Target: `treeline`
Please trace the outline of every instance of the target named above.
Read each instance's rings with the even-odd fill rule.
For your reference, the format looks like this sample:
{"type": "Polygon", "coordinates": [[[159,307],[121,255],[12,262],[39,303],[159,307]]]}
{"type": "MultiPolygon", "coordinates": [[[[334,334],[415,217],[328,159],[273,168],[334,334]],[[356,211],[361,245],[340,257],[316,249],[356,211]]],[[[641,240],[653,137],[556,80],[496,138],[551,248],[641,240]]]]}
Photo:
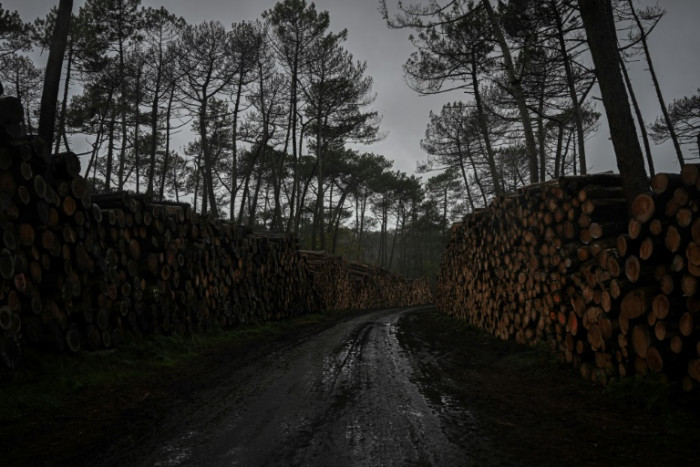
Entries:
{"type": "MultiPolygon", "coordinates": [[[[456,186],[461,186],[470,211],[487,206],[489,198],[515,192],[516,188],[569,174],[586,174],[589,167],[584,141],[597,129],[600,115],[593,104],[591,92],[596,82],[606,82],[609,75],[620,73],[623,84],[621,91],[630,97],[608,99],[613,107],[633,111],[636,121],[632,125],[632,139],[642,141],[645,157],[638,162],[652,176],[655,171],[649,141],[673,141],[675,154],[681,166],[690,155],[697,156],[700,143],[700,110],[697,97],[677,99],[667,106],[657,78],[649,48],[649,37],[666,12],[657,5],[644,7],[631,0],[550,0],[535,2],[521,0],[493,1],[416,2],[408,4],[394,1],[381,0],[382,13],[390,27],[411,29],[415,51],[403,66],[409,85],[420,94],[436,94],[457,90],[467,95],[467,99],[446,104],[440,112],[431,113],[423,148],[429,155],[423,170],[445,170],[444,176],[456,186]],[[630,63],[641,60],[648,71],[660,105],[661,115],[652,126],[643,119],[629,75],[630,63]],[[606,68],[595,62],[594,45],[604,32],[605,50],[612,43],[611,60],[606,68]],[[591,5],[597,8],[594,15],[583,16],[591,5]],[[616,29],[608,32],[608,23],[616,29]]],[[[608,120],[618,121],[605,103],[608,120]]],[[[612,138],[624,132],[618,124],[612,138]]]]}
{"type": "Polygon", "coordinates": [[[316,252],[317,261],[307,260],[293,236],[282,233],[255,232],[228,222],[196,215],[186,203],[154,202],[143,194],[109,193],[91,194],[79,171],[80,165],[74,153],[61,153],[46,158],[42,137],[17,135],[16,127],[22,116],[21,105],[15,97],[1,96],[0,105],[0,215],[0,380],[3,366],[13,369],[21,365],[27,348],[58,352],[115,348],[125,339],[133,340],[152,335],[187,334],[287,318],[318,311],[396,307],[430,303],[432,293],[428,279],[408,279],[379,268],[316,252]]]}
{"type": "MultiPolygon", "coordinates": [[[[287,0],[264,12],[260,20],[235,22],[228,27],[216,20],[193,25],[165,10],[146,7],[138,0],[88,0],[72,16],[66,44],[52,152],[72,151],[82,156],[83,174],[96,191],[135,191],[154,198],[190,202],[198,213],[254,228],[296,234],[304,248],[321,249],[416,276],[435,271],[449,220],[435,212],[441,192],[424,188],[420,179],[392,169],[392,162],[382,155],[348,150],[348,143],[370,143],[381,138],[379,114],[370,108],[375,96],[365,63],[356,60],[344,47],[348,32],[329,30],[329,14],[304,1],[287,0]],[[189,129],[195,137],[180,154],[173,146],[177,134],[189,129]]],[[[24,130],[36,133],[44,71],[35,64],[30,53],[50,48],[57,16],[56,8],[45,17],[25,24],[17,13],[1,10],[0,77],[6,93],[18,96],[25,106],[24,130]]]]}
{"type": "MultiPolygon", "coordinates": [[[[296,234],[305,249],[323,249],[414,276],[434,273],[449,224],[486,204],[489,197],[509,193],[526,184],[568,174],[584,174],[588,168],[584,140],[597,129],[598,116],[589,93],[598,77],[586,57],[590,46],[578,2],[570,0],[487,2],[457,1],[444,8],[434,1],[397,11],[381,0],[380,8],[391,26],[412,28],[415,50],[403,68],[410,86],[422,94],[461,90],[471,98],[445,105],[440,112],[430,114],[422,147],[429,155],[418,171],[439,173],[425,180],[394,170],[386,156],[349,149],[349,143],[370,143],[382,138],[379,115],[371,107],[375,96],[365,63],[355,60],[345,47],[348,31],[331,31],[329,14],[302,0],[284,0],[261,14],[261,19],[225,24],[215,20],[192,25],[165,9],[146,8],[139,0],[87,0],[71,17],[63,62],[52,152],[73,151],[82,156],[84,175],[97,191],[132,190],[159,199],[191,202],[197,212],[255,228],[296,234]],[[181,151],[174,144],[177,133],[190,130],[194,137],[181,151]]],[[[617,0],[609,4],[617,29],[616,61],[620,63],[645,148],[647,172],[654,173],[649,141],[674,140],[678,159],[683,164],[682,148],[695,149],[699,116],[696,97],[680,99],[666,107],[649,52],[648,38],[665,11],[658,8],[639,8],[630,0],[617,0]],[[651,127],[642,120],[627,73],[627,64],[641,56],[648,66],[663,112],[651,127]]],[[[33,53],[53,46],[57,9],[30,23],[0,7],[0,78],[6,93],[18,96],[25,105],[25,131],[36,132],[44,73],[31,59],[33,53]]]]}

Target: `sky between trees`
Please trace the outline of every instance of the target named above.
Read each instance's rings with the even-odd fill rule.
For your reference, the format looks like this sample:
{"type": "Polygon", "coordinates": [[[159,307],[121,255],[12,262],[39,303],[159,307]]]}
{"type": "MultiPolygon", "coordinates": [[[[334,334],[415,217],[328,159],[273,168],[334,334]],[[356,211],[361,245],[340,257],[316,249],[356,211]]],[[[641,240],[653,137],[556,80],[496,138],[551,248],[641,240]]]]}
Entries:
{"type": "MultiPolygon", "coordinates": [[[[438,111],[444,102],[461,99],[460,92],[449,95],[421,97],[407,87],[402,74],[402,66],[413,49],[408,39],[409,30],[389,30],[378,12],[378,0],[317,0],[317,9],[329,11],[332,30],[348,29],[347,49],[359,60],[367,60],[368,74],[373,77],[377,96],[374,108],[383,116],[382,129],[388,134],[384,140],[360,149],[385,155],[395,161],[395,168],[413,174],[418,163],[427,157],[420,147],[420,141],[424,136],[429,110],[438,111]]],[[[696,0],[675,0],[659,2],[668,11],[650,37],[650,47],[667,101],[684,96],[695,95],[700,84],[700,55],[697,51],[697,26],[700,19],[700,3],[696,0]]],[[[215,19],[227,25],[234,22],[259,18],[262,12],[274,6],[277,0],[203,0],[195,2],[181,0],[161,1],[143,1],[145,6],[164,7],[192,23],[215,19]]],[[[587,141],[591,172],[617,171],[603,114],[598,133],[587,141]]],[[[631,63],[630,72],[646,121],[650,123],[661,113],[643,62],[631,63]]],[[[57,0],[6,0],[1,3],[5,9],[17,10],[26,22],[42,16],[53,6],[57,5],[57,0]]],[[[670,143],[653,147],[656,164],[661,171],[678,171],[678,166],[670,143]]],[[[637,2],[640,8],[657,2],[644,0],[637,2]]],[[[74,0],[75,11],[83,4],[84,0],[74,0]]],[[[602,105],[598,101],[598,110],[602,112],[602,105]]],[[[597,90],[593,94],[599,97],[597,90]]]]}

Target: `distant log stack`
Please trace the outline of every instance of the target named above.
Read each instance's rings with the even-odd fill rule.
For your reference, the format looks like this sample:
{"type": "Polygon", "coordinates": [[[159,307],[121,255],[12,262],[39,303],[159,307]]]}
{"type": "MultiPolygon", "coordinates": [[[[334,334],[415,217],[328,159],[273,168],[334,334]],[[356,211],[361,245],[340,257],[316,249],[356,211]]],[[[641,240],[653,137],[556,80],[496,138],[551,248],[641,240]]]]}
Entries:
{"type": "MultiPolygon", "coordinates": [[[[1,97],[0,102],[0,222],[3,230],[0,248],[0,353],[5,367],[14,368],[20,364],[24,345],[60,352],[112,348],[125,339],[155,334],[182,334],[296,316],[325,309],[363,308],[353,294],[350,269],[342,259],[323,260],[322,274],[310,255],[298,253],[297,240],[286,234],[255,233],[226,223],[199,218],[186,204],[170,202],[154,203],[144,196],[122,192],[91,195],[88,182],[80,175],[80,162],[74,153],[64,153],[45,158],[42,140],[21,135],[21,108],[15,98],[1,97]]],[[[409,295],[407,282],[399,278],[396,287],[387,279],[381,292],[362,293],[379,303],[378,297],[390,294],[397,304],[411,304],[409,297],[429,302],[428,293],[409,295]]]]}
{"type": "Polygon", "coordinates": [[[329,255],[322,251],[313,251],[303,250],[299,252],[306,260],[313,278],[312,282],[317,295],[321,298],[322,308],[330,310],[361,309],[371,309],[391,307],[399,307],[431,303],[432,299],[431,285],[427,279],[408,279],[389,273],[386,269],[354,261],[348,262],[339,256],[329,255]]]}
{"type": "Polygon", "coordinates": [[[610,174],[571,177],[523,188],[518,194],[495,199],[489,207],[471,215],[452,227],[451,238],[444,254],[436,288],[436,303],[443,312],[462,318],[501,338],[529,344],[547,340],[566,362],[578,367],[585,378],[604,384],[613,377],[652,372],[663,373],[689,391],[700,384],[700,229],[700,180],[698,166],[686,165],[681,174],[658,174],[651,180],[652,192],[635,198],[629,215],[618,176],[610,174]]]}
{"type": "Polygon", "coordinates": [[[351,308],[350,304],[352,291],[350,286],[349,273],[346,263],[341,257],[327,254],[323,251],[319,251],[299,250],[300,255],[305,258],[308,268],[311,273],[313,286],[321,301],[321,305],[323,309],[334,310],[343,310],[351,308]]]}

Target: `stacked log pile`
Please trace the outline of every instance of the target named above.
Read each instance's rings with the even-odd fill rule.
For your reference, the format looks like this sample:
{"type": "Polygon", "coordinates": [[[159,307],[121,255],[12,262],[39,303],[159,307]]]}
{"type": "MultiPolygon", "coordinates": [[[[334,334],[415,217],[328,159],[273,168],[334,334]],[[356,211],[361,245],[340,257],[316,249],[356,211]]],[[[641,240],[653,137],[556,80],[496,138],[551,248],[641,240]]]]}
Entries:
{"type": "Polygon", "coordinates": [[[389,273],[386,269],[354,261],[349,262],[341,257],[327,254],[323,251],[301,250],[300,254],[305,258],[312,275],[312,283],[317,295],[321,298],[322,308],[332,310],[361,309],[373,309],[391,307],[399,307],[431,303],[432,299],[431,286],[427,278],[409,279],[389,273]]]}
{"type": "Polygon", "coordinates": [[[432,286],[427,278],[410,279],[394,275],[384,268],[373,267],[371,273],[358,277],[355,272],[355,280],[351,280],[355,303],[352,308],[369,309],[375,309],[391,307],[402,307],[414,305],[432,303],[433,301],[432,286]]]}
{"type": "Polygon", "coordinates": [[[700,273],[700,184],[697,166],[687,165],[680,174],[658,174],[652,180],[653,193],[637,196],[629,216],[618,176],[609,174],[565,178],[524,188],[516,194],[495,199],[489,207],[471,215],[452,227],[451,238],[444,254],[436,288],[436,302],[442,311],[462,318],[503,339],[512,339],[528,344],[546,341],[567,361],[579,369],[585,378],[604,384],[611,378],[635,374],[662,373],[688,390],[700,384],[700,289],[696,286],[700,273]]]}
{"type": "MultiPolygon", "coordinates": [[[[26,180],[15,177],[13,162],[2,174],[5,209],[2,214],[4,247],[0,256],[2,333],[2,355],[8,367],[19,363],[21,339],[27,344],[55,351],[108,348],[117,345],[127,334],[138,337],[150,334],[190,333],[214,328],[288,317],[319,310],[319,303],[311,288],[305,264],[296,253],[296,241],[286,236],[260,236],[248,231],[198,218],[185,206],[147,205],[142,198],[123,193],[94,197],[100,204],[93,203],[89,194],[79,200],[75,189],[60,189],[65,181],[69,187],[84,186],[84,180],[76,173],[72,179],[58,182],[57,191],[40,174],[26,180]]],[[[75,155],[54,156],[54,161],[75,155]]],[[[14,153],[8,160],[18,160],[14,153]]]]}
{"type": "Polygon", "coordinates": [[[47,157],[40,138],[22,136],[19,126],[22,110],[14,98],[0,98],[0,224],[3,233],[0,251],[0,356],[9,369],[20,364],[24,345],[55,351],[95,350],[117,346],[125,337],[136,338],[152,334],[182,334],[229,326],[291,317],[324,309],[323,303],[346,309],[352,302],[347,268],[336,265],[329,280],[319,281],[311,259],[299,254],[296,239],[284,234],[253,233],[249,230],[198,216],[185,204],[168,202],[153,204],[144,196],[124,193],[90,194],[87,181],[80,175],[80,162],[73,152],[47,157]]]}
{"type": "Polygon", "coordinates": [[[327,254],[323,251],[303,250],[299,250],[300,255],[305,258],[310,273],[311,271],[313,287],[320,299],[322,308],[329,310],[344,310],[352,308],[350,304],[352,299],[352,293],[350,285],[348,270],[346,263],[341,257],[327,254]]]}

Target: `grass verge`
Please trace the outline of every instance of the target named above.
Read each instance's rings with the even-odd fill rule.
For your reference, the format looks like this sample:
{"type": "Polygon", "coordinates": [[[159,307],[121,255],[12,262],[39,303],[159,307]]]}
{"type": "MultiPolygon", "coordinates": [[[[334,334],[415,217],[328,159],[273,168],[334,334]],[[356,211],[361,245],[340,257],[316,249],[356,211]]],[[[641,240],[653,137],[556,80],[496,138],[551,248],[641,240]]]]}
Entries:
{"type": "Polygon", "coordinates": [[[195,391],[210,382],[208,376],[224,364],[241,365],[260,355],[329,326],[353,312],[310,314],[288,320],[274,321],[233,329],[183,336],[154,336],[144,339],[129,339],[117,349],[94,352],[82,351],[74,355],[57,355],[34,350],[28,350],[22,369],[0,372],[0,450],[11,465],[75,465],[91,453],[106,448],[127,427],[135,434],[160,418],[171,399],[195,391]]]}

